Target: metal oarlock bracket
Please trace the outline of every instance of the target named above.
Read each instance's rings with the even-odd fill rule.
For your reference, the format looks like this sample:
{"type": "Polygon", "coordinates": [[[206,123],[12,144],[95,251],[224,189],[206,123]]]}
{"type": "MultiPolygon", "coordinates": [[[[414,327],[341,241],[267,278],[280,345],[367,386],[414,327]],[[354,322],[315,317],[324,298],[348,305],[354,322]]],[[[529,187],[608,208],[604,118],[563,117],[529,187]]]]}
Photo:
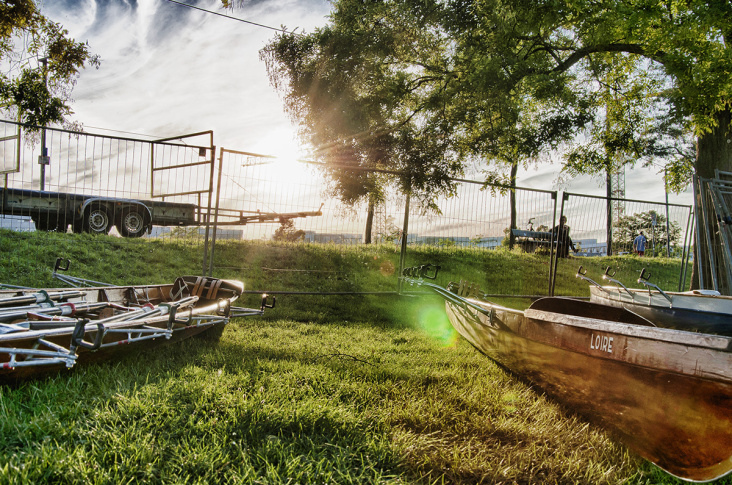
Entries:
{"type": "Polygon", "coordinates": [[[60,270],[63,271],[68,271],[68,270],[70,266],[70,260],[59,257],[56,260],[54,268],[54,274],[60,270]],[[60,265],[65,261],[65,266],[60,265]]]}
{"type": "Polygon", "coordinates": [[[71,344],[69,348],[71,353],[75,353],[77,347],[81,347],[93,351],[100,348],[103,340],[105,329],[104,325],[96,322],[97,328],[95,339],[93,343],[87,342],[83,340],[86,332],[85,326],[90,323],[89,319],[84,318],[77,321],[71,336],[71,344]]]}
{"type": "Polygon", "coordinates": [[[271,309],[275,308],[276,302],[276,298],[273,294],[272,298],[272,302],[271,305],[267,303],[269,295],[265,294],[262,295],[261,306],[260,308],[262,312],[266,309],[271,309]]]}
{"type": "Polygon", "coordinates": [[[646,271],[646,268],[643,268],[637,282],[646,286],[649,292],[649,297],[651,293],[651,288],[655,289],[672,305],[673,303],[672,298],[663,291],[660,287],[655,284],[649,282],[650,276],[651,278],[651,273],[646,271]]]}
{"type": "Polygon", "coordinates": [[[575,276],[584,280],[594,285],[604,291],[607,291],[599,284],[590,278],[586,276],[587,270],[581,265],[580,265],[575,276]]]}
{"type": "Polygon", "coordinates": [[[614,278],[616,271],[611,271],[611,266],[607,266],[605,272],[602,278],[614,283],[620,287],[634,300],[635,296],[623,283],[618,280],[614,278]]]}
{"type": "Polygon", "coordinates": [[[413,278],[435,280],[439,271],[442,268],[438,265],[428,264],[424,265],[406,268],[403,271],[402,276],[409,278],[413,278]],[[433,270],[435,274],[430,274],[433,270]]]}

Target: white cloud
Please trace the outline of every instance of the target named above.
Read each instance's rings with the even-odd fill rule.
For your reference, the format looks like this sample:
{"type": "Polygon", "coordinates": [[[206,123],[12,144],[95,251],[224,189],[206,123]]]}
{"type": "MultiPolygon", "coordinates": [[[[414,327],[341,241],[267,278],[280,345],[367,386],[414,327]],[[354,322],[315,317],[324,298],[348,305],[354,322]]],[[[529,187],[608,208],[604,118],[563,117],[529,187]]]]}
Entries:
{"type": "MultiPolygon", "coordinates": [[[[64,25],[78,41],[88,41],[92,51],[102,57],[100,70],[88,69],[82,73],[74,93],[75,119],[92,131],[98,127],[162,137],[208,130],[214,130],[216,145],[232,149],[268,153],[292,152],[296,130],[284,113],[281,100],[269,83],[264,64],[259,59],[259,51],[275,33],[271,30],[181,6],[164,0],[142,0],[137,2],[84,0],[80,2],[70,0],[47,4],[43,12],[64,25]]],[[[200,7],[273,27],[310,31],[326,23],[330,5],[326,0],[269,0],[249,2],[243,9],[232,11],[219,10],[220,1],[197,2],[200,7]]],[[[626,197],[660,201],[664,199],[663,182],[655,169],[636,169],[626,175],[626,197]]],[[[555,190],[559,164],[543,165],[519,173],[519,186],[555,190]]],[[[601,180],[582,176],[562,188],[568,191],[603,195],[605,190],[601,180]]],[[[680,196],[671,195],[671,202],[692,203],[689,192],[680,196]]]]}
{"type": "MultiPolygon", "coordinates": [[[[276,32],[270,30],[163,1],[144,0],[133,4],[121,1],[75,3],[47,5],[45,13],[63,24],[77,40],[88,42],[92,51],[102,57],[100,70],[87,69],[81,75],[74,93],[75,119],[93,131],[93,126],[162,137],[214,129],[216,144],[249,151],[255,145],[262,149],[260,141],[271,137],[272,132],[295,132],[284,113],[281,100],[269,83],[264,65],[259,59],[259,51],[276,32]]],[[[266,1],[253,4],[241,10],[219,12],[278,28],[282,25],[310,30],[325,23],[330,6],[326,1],[266,1]]],[[[220,2],[198,3],[201,8],[217,10],[220,2]]]]}

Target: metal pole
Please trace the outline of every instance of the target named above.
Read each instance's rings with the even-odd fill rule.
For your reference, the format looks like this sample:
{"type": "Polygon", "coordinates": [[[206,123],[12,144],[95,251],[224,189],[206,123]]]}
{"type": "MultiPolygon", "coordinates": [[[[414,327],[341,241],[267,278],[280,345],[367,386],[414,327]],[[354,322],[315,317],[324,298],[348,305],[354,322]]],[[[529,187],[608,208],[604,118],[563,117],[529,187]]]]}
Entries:
{"type": "Polygon", "coordinates": [[[218,220],[220,200],[220,193],[222,176],[223,156],[224,150],[222,147],[220,150],[218,176],[216,192],[216,197],[214,217],[214,230],[213,234],[208,276],[213,276],[214,258],[216,243],[216,236],[218,225],[218,220]]]}
{"type": "MultiPolygon", "coordinates": [[[[706,186],[708,191],[708,181],[705,179],[698,178],[699,184],[699,194],[701,198],[702,222],[704,226],[710,269],[710,276],[713,290],[719,291],[719,287],[717,277],[715,255],[715,249],[713,246],[711,236],[709,232],[709,211],[707,207],[707,197],[704,188],[706,186]]],[[[700,223],[697,220],[697,225],[700,223]]]]}
{"type": "Polygon", "coordinates": [[[665,167],[664,172],[664,180],[665,198],[666,220],[667,249],[667,257],[671,258],[670,257],[670,233],[669,210],[668,191],[667,174],[667,170],[665,167]]]}
{"type": "MultiPolygon", "coordinates": [[[[550,291],[550,296],[554,296],[555,290],[556,275],[558,268],[558,254],[555,254],[554,261],[554,268],[552,276],[550,291]]],[[[559,219],[561,224],[562,217],[564,212],[564,205],[565,201],[569,199],[569,194],[563,192],[560,211],[560,215],[559,219]]],[[[559,240],[560,236],[560,232],[558,229],[556,236],[557,241],[556,246],[556,252],[558,253],[559,240]]]]}
{"type": "Polygon", "coordinates": [[[606,172],[606,193],[607,197],[606,204],[606,215],[607,219],[606,224],[606,230],[607,248],[606,252],[607,256],[612,256],[612,225],[613,221],[612,192],[612,176],[609,167],[606,172]]]}
{"type": "MultiPolygon", "coordinates": [[[[553,277],[554,271],[555,249],[554,238],[550,238],[550,268],[548,286],[548,294],[553,297],[553,277]]],[[[557,198],[558,194],[556,191],[552,193],[552,198],[554,201],[552,229],[556,224],[557,198]]]]}
{"type": "Polygon", "coordinates": [[[405,207],[405,211],[403,225],[400,258],[398,276],[398,287],[397,291],[400,295],[402,292],[402,282],[401,277],[404,270],[407,246],[408,229],[410,205],[411,185],[411,177],[410,179],[409,189],[406,194],[405,207]]]}
{"type": "Polygon", "coordinates": [[[691,246],[689,239],[689,232],[691,227],[692,219],[692,208],[690,207],[687,219],[687,223],[686,227],[681,260],[682,263],[678,291],[682,292],[685,285],[686,278],[687,272],[687,268],[688,262],[691,246]]]}
{"type": "Polygon", "coordinates": [[[211,145],[210,176],[206,219],[205,229],[204,248],[202,275],[207,275],[208,266],[209,246],[212,200],[213,202],[213,188],[215,168],[215,146],[213,146],[213,133],[211,133],[211,138],[210,143],[211,145]]]}
{"type": "MultiPolygon", "coordinates": [[[[46,145],[46,135],[45,122],[41,132],[41,155],[39,156],[40,172],[40,190],[43,191],[45,190],[45,166],[49,163],[47,146],[46,145]]],[[[43,58],[39,60],[43,64],[44,78],[44,84],[47,90],[47,66],[48,58],[43,58]]]]}
{"type": "Polygon", "coordinates": [[[695,225],[694,236],[694,244],[695,262],[697,266],[697,270],[699,281],[699,289],[706,289],[700,254],[700,245],[701,241],[700,228],[700,223],[703,219],[700,213],[702,204],[699,199],[701,190],[698,178],[695,174],[692,179],[692,184],[694,200],[695,225]]]}

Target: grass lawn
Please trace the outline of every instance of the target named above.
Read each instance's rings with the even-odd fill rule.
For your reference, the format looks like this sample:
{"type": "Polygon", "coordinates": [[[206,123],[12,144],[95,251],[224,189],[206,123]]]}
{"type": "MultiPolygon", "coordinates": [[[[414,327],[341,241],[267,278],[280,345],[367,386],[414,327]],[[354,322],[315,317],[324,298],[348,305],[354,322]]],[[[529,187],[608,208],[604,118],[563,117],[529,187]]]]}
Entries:
{"type": "MultiPolygon", "coordinates": [[[[218,341],[199,337],[111,363],[76,369],[39,381],[0,387],[0,483],[315,483],[483,483],[682,484],[634,455],[603,433],[494,364],[457,336],[436,299],[350,296],[283,296],[265,318],[233,319],[218,341]]],[[[173,244],[157,245],[144,240],[121,244],[112,238],[44,234],[0,239],[0,282],[35,285],[49,276],[44,262],[59,248],[76,252],[81,276],[117,282],[126,275],[135,282],[163,281],[175,275],[196,270],[195,248],[173,244]],[[102,252],[104,261],[83,258],[102,252]]],[[[394,258],[391,249],[296,248],[243,244],[222,249],[222,276],[254,281],[255,287],[268,283],[261,268],[303,267],[320,269],[312,274],[286,273],[287,284],[302,284],[298,277],[322,288],[361,287],[388,288],[391,283],[375,270],[394,258]]],[[[464,265],[465,254],[425,254],[448,266],[464,265]]],[[[475,277],[482,277],[481,262],[475,262],[475,277]]]]}

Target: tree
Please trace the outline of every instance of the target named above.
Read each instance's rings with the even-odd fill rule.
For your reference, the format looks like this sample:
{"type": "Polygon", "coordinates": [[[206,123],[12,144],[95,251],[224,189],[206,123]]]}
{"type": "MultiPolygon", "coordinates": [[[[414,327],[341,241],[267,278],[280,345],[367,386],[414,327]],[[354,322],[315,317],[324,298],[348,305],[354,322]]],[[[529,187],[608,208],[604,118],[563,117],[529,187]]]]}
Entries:
{"type": "MultiPolygon", "coordinates": [[[[449,192],[448,176],[460,173],[463,163],[471,157],[511,164],[526,163],[562,147],[569,173],[604,173],[619,156],[630,161],[659,159],[668,169],[670,183],[687,184],[691,168],[701,177],[712,177],[715,167],[732,171],[732,144],[726,143],[730,136],[732,81],[732,3],[726,0],[390,0],[379,1],[337,0],[329,25],[307,36],[280,35],[262,51],[274,84],[284,92],[286,105],[316,147],[349,147],[354,163],[405,169],[407,178],[428,197],[433,190],[449,192]],[[694,162],[688,158],[693,137],[697,137],[694,162]]],[[[505,179],[505,169],[487,175],[505,179]]]]}
{"type": "Polygon", "coordinates": [[[305,235],[305,231],[296,229],[292,219],[284,219],[274,233],[272,239],[276,241],[295,242],[304,240],[305,235]]]}
{"type": "Polygon", "coordinates": [[[79,71],[87,65],[99,67],[99,57],[91,54],[86,44],[77,42],[68,37],[68,32],[59,24],[51,21],[42,15],[33,0],[8,0],[0,4],[0,59],[6,67],[6,72],[0,74],[0,107],[10,111],[27,127],[31,128],[52,123],[62,123],[71,112],[68,102],[79,71]]]}
{"type": "Polygon", "coordinates": [[[423,104],[422,90],[430,84],[406,72],[418,64],[440,62],[435,49],[447,48],[448,40],[440,38],[433,28],[423,29],[411,22],[410,4],[372,2],[367,5],[368,17],[363,17],[363,6],[356,2],[343,2],[335,6],[332,25],[305,36],[282,33],[260,52],[274,86],[283,92],[287,111],[301,124],[303,136],[316,148],[314,156],[326,163],[337,193],[346,204],[366,200],[371,208],[383,200],[386,187],[395,176],[401,190],[422,198],[423,205],[429,206],[434,195],[453,191],[450,178],[461,173],[462,167],[442,124],[420,115],[429,112],[423,104]],[[392,172],[388,179],[383,172],[372,172],[373,169],[392,172]]]}
{"type": "Polygon", "coordinates": [[[681,229],[677,221],[671,221],[669,225],[668,238],[666,228],[666,219],[664,215],[653,210],[649,211],[620,217],[614,224],[614,237],[612,243],[615,251],[632,252],[633,242],[638,234],[643,231],[648,241],[646,253],[653,255],[665,255],[668,241],[672,247],[678,243],[681,235],[681,229]]]}

